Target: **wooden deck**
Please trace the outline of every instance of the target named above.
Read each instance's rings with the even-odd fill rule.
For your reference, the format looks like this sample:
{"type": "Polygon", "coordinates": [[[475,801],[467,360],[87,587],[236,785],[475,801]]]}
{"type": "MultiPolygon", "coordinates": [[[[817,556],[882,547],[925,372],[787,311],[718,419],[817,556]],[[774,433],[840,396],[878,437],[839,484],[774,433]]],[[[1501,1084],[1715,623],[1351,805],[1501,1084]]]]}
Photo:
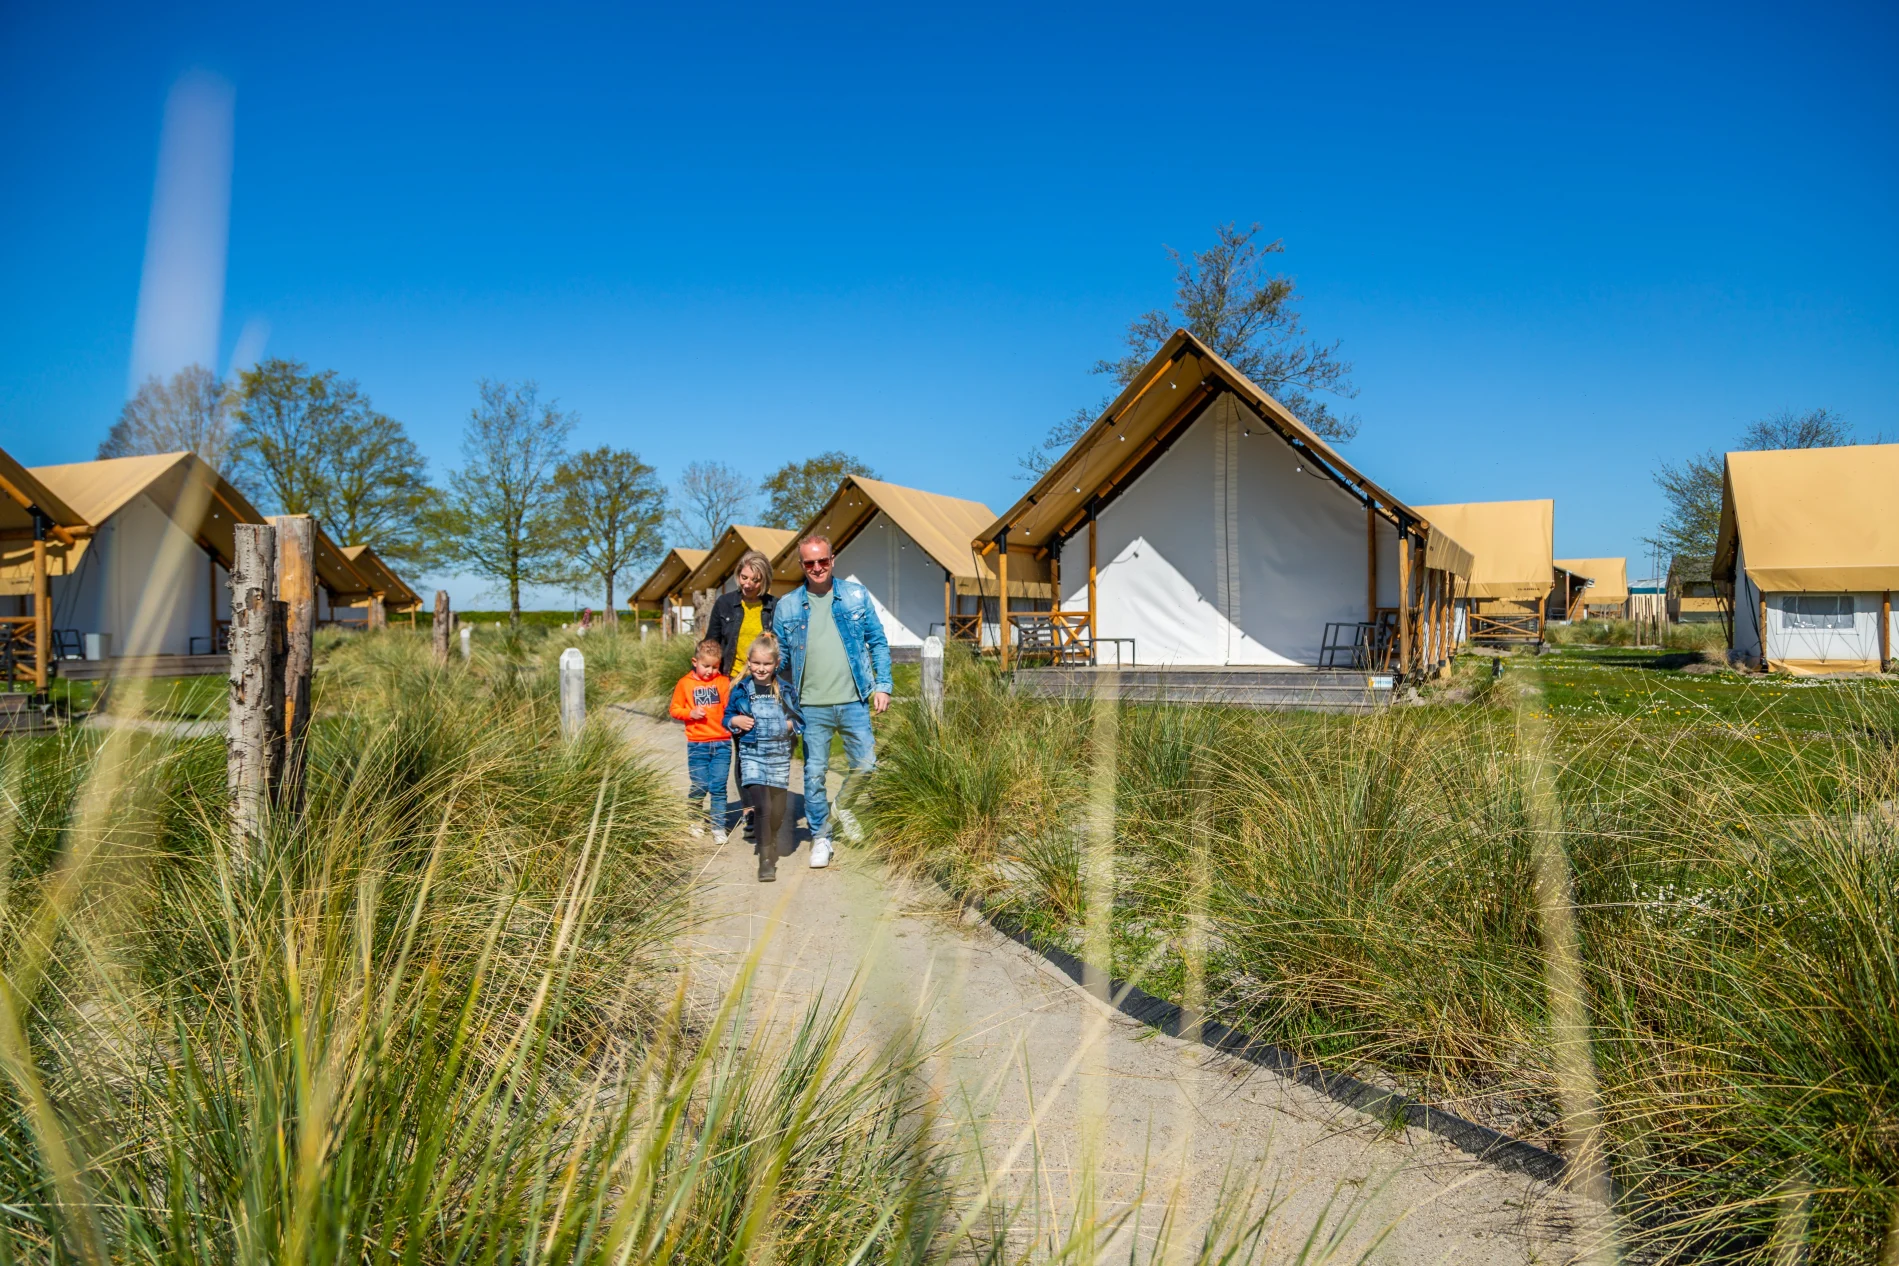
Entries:
{"type": "Polygon", "coordinates": [[[145,677],[158,678],[205,675],[228,675],[230,668],[229,654],[209,654],[205,655],[163,655],[115,658],[103,660],[62,660],[57,663],[57,675],[72,681],[93,681],[111,677],[145,677]]]}
{"type": "Polygon", "coordinates": [[[1013,675],[1015,692],[1032,697],[1074,699],[1091,697],[1104,685],[1103,676],[1118,676],[1121,699],[1132,702],[1211,704],[1284,711],[1370,712],[1391,704],[1391,677],[1352,670],[1303,667],[1246,666],[1242,667],[1109,668],[1057,667],[1017,669],[1013,675]]]}

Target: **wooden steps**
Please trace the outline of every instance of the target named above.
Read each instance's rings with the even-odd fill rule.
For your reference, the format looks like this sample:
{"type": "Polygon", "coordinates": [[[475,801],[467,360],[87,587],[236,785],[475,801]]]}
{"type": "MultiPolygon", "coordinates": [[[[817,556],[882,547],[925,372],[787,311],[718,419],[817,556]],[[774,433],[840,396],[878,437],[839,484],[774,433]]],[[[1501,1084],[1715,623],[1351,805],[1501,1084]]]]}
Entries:
{"type": "MultiPolygon", "coordinates": [[[[1132,702],[1222,705],[1286,711],[1370,712],[1389,705],[1393,693],[1389,677],[1377,678],[1363,671],[1294,667],[1226,667],[1126,668],[1118,671],[1121,699],[1132,702]]],[[[1014,673],[1014,691],[1029,697],[1075,699],[1092,697],[1101,684],[1100,678],[1117,670],[1079,667],[1021,668],[1014,673]]]]}
{"type": "Polygon", "coordinates": [[[31,706],[31,696],[26,693],[0,693],[0,736],[53,733],[56,727],[41,709],[31,706]]]}

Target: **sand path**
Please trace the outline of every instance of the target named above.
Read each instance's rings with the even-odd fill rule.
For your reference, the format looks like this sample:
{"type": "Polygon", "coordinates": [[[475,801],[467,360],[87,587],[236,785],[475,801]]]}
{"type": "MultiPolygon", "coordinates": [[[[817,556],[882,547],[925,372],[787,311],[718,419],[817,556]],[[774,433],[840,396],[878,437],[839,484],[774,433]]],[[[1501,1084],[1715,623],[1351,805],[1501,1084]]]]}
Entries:
{"type": "MultiPolygon", "coordinates": [[[[1398,1131],[1268,1071],[1152,1030],[1100,1003],[1043,959],[960,911],[934,886],[892,875],[857,847],[841,844],[831,869],[809,870],[807,845],[780,864],[777,884],[759,885],[750,848],[737,836],[725,846],[688,840],[701,864],[697,924],[685,948],[696,995],[715,999],[749,955],[757,951],[760,1009],[795,1018],[820,993],[834,999],[858,976],[862,993],[852,1018],[852,1038],[874,1044],[921,1026],[925,1038],[942,1049],[931,1070],[947,1110],[976,1124],[988,1167],[1018,1199],[1032,1191],[1043,1235],[1066,1223],[1091,1173],[1097,1211],[1141,1205],[1142,1236],[1150,1235],[1170,1197],[1196,1228],[1213,1214],[1225,1178],[1282,1198],[1270,1260],[1290,1259],[1318,1219],[1357,1213],[1332,1260],[1353,1261],[1383,1232],[1368,1261],[1510,1263],[1571,1261],[1598,1220],[1588,1202],[1549,1185],[1484,1164],[1421,1130],[1398,1131]]],[[[627,739],[685,784],[683,742],[678,728],[624,707],[609,712],[627,739]]]]}

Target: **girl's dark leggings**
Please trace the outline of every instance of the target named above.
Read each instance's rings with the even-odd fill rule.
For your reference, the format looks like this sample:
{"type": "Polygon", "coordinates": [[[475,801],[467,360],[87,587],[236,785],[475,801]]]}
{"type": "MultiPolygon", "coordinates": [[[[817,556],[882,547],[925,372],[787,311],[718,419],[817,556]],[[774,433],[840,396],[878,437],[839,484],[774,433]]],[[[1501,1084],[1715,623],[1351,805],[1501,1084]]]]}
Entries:
{"type": "Polygon", "coordinates": [[[788,788],[758,784],[747,784],[742,789],[744,802],[753,812],[758,837],[761,862],[788,855],[793,851],[792,824],[790,809],[790,792],[788,788]]]}

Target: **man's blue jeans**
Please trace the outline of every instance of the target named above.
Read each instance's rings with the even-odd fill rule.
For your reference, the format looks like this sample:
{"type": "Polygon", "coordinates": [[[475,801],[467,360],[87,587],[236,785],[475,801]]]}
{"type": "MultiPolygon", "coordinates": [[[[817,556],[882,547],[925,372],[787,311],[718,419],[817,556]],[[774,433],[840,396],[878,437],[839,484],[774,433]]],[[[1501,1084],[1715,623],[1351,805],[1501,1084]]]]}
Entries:
{"type": "Polygon", "coordinates": [[[804,780],[805,814],[813,839],[829,838],[830,807],[824,782],[834,733],[843,739],[849,769],[839,793],[839,804],[846,803],[864,776],[875,768],[875,745],[868,704],[860,701],[836,705],[811,705],[803,708],[804,780]]]}
{"type": "Polygon", "coordinates": [[[688,741],[689,806],[696,807],[702,795],[710,795],[710,819],[713,831],[726,830],[727,787],[731,763],[732,744],[728,738],[708,741],[688,741]]]}

